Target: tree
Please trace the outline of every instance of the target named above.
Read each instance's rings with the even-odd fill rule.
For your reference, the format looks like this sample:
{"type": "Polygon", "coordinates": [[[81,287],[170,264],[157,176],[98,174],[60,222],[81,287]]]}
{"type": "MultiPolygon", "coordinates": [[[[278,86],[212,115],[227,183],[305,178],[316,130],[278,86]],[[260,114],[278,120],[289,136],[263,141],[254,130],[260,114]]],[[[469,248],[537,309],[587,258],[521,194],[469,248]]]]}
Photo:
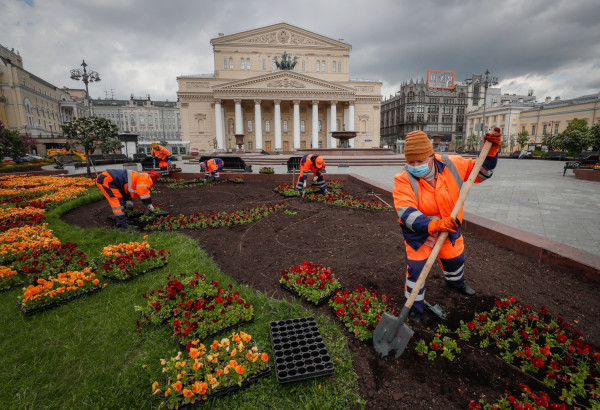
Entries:
{"type": "Polygon", "coordinates": [[[2,121],[0,121],[0,159],[6,157],[10,157],[16,159],[26,154],[27,150],[26,144],[22,137],[15,131],[12,131],[4,128],[2,121]]]}
{"type": "Polygon", "coordinates": [[[586,120],[574,118],[569,124],[564,132],[557,134],[552,141],[552,145],[567,151],[567,155],[575,157],[582,151],[586,150],[591,145],[593,145],[593,138],[592,134],[587,126],[587,122],[586,120]]]}
{"type": "Polygon", "coordinates": [[[600,122],[598,122],[592,126],[589,131],[590,135],[590,145],[592,146],[592,150],[596,151],[600,151],[600,122]]]}
{"type": "Polygon", "coordinates": [[[122,144],[118,137],[118,129],[116,125],[109,120],[98,117],[86,117],[75,119],[63,125],[62,128],[65,138],[74,144],[83,147],[86,157],[87,174],[91,176],[89,155],[97,149],[109,148],[108,152],[114,151],[118,147],[122,147],[122,144]]]}
{"type": "Polygon", "coordinates": [[[517,134],[517,138],[516,140],[518,145],[523,149],[525,144],[529,141],[529,135],[528,131],[524,130],[517,134]]]}
{"type": "Polygon", "coordinates": [[[462,136],[460,135],[456,135],[455,138],[455,142],[456,148],[454,149],[462,147],[462,136]]]}

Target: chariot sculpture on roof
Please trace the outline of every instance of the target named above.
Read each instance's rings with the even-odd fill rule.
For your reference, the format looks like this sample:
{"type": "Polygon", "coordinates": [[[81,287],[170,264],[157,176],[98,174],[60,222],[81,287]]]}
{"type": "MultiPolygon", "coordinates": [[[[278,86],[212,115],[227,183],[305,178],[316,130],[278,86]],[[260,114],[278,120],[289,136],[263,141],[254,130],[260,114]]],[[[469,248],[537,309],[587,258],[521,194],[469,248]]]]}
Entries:
{"type": "Polygon", "coordinates": [[[293,70],[297,62],[298,57],[296,55],[292,60],[291,56],[288,55],[286,51],[284,51],[283,55],[282,53],[281,61],[278,61],[278,57],[274,57],[273,61],[274,61],[277,68],[281,70],[293,70]]]}

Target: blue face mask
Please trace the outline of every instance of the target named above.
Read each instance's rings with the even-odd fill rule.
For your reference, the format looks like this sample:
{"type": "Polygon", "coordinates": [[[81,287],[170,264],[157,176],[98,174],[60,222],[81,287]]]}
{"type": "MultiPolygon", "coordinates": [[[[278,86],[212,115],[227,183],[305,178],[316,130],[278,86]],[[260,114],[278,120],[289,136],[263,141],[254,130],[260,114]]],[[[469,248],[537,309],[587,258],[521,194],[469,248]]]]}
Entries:
{"type": "Polygon", "coordinates": [[[413,166],[407,165],[407,171],[413,175],[414,176],[419,178],[423,177],[429,173],[430,171],[428,163],[427,163],[422,164],[417,166],[413,166]]]}

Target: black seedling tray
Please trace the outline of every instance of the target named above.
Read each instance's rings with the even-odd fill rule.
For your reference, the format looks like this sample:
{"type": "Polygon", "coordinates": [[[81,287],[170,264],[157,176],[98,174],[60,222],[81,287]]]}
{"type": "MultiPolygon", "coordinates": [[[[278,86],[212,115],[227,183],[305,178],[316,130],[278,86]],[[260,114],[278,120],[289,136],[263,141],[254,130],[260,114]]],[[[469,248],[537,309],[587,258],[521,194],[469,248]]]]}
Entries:
{"type": "Polygon", "coordinates": [[[319,330],[313,317],[290,319],[270,322],[270,334],[275,364],[276,376],[279,383],[284,383],[303,380],[333,374],[335,368],[330,356],[320,334],[319,330]]]}

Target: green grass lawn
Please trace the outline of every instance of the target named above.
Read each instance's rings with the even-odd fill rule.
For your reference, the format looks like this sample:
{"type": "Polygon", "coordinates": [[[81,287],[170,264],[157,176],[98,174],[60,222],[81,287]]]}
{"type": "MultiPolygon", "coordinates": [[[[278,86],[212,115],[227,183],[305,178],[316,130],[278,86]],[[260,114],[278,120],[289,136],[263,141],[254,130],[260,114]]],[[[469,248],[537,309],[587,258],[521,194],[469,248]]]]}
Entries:
{"type": "MultiPolygon", "coordinates": [[[[196,270],[224,284],[233,283],[232,279],[224,275],[193,239],[177,233],[151,233],[147,239],[154,249],[165,248],[170,254],[168,265],[124,283],[107,282],[108,286],[101,291],[67,303],[61,306],[26,317],[17,306],[17,297],[23,292],[18,288],[0,294],[0,407],[4,409],[74,408],[158,408],[163,398],[150,394],[153,381],[164,382],[160,360],[176,356],[178,348],[168,326],[148,328],[141,332],[137,331],[135,305],[145,305],[142,293],[164,285],[168,273],[192,274],[196,270]]],[[[295,408],[323,409],[332,408],[347,408],[353,405],[364,406],[364,401],[358,396],[358,379],[354,371],[344,332],[339,325],[299,304],[273,299],[264,294],[234,283],[244,298],[255,304],[255,321],[237,328],[252,335],[262,350],[273,356],[269,336],[269,321],[281,319],[314,316],[336,367],[334,375],[283,385],[278,384],[273,370],[271,376],[235,393],[204,403],[213,408],[295,408]]],[[[85,196],[61,205],[47,214],[49,226],[62,242],[74,242],[91,258],[99,256],[103,246],[142,239],[142,234],[121,232],[114,229],[82,229],[62,222],[58,216],[70,209],[103,198],[95,186],[85,196]]]]}

